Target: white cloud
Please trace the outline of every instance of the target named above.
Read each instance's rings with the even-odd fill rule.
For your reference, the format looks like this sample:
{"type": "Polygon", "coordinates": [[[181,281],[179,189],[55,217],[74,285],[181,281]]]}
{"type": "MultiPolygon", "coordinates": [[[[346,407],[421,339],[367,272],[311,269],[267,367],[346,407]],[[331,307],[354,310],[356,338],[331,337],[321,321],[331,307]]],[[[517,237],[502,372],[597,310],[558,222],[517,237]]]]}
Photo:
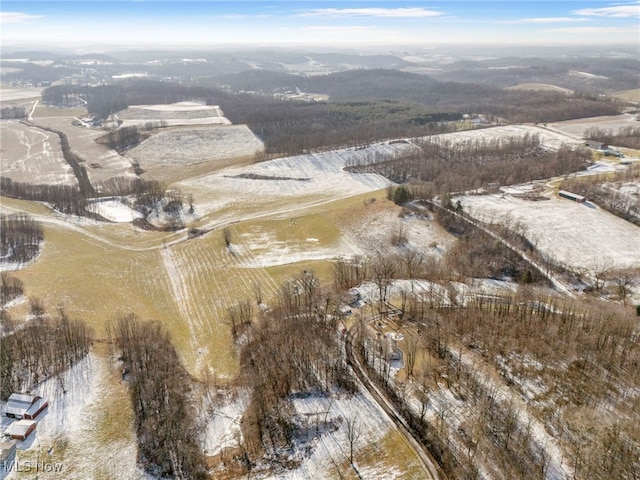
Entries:
{"type": "Polygon", "coordinates": [[[381,31],[372,26],[327,26],[311,25],[307,26],[287,29],[286,27],[281,30],[286,31],[301,31],[314,33],[333,34],[357,34],[374,32],[381,31]]]}
{"type": "Polygon", "coordinates": [[[438,11],[421,8],[378,8],[373,7],[369,8],[347,8],[343,9],[335,8],[310,9],[297,15],[304,17],[368,17],[391,18],[416,18],[433,17],[443,15],[443,13],[438,11]]]}
{"type": "Polygon", "coordinates": [[[588,26],[583,27],[575,27],[555,28],[545,30],[548,32],[561,33],[594,34],[617,33],[615,34],[624,33],[637,33],[637,27],[608,27],[588,26]]]}
{"type": "Polygon", "coordinates": [[[31,15],[20,12],[0,12],[0,24],[6,24],[25,23],[42,18],[41,16],[35,15],[31,15]]]}
{"type": "Polygon", "coordinates": [[[608,17],[640,17],[640,2],[636,2],[636,3],[624,5],[620,5],[598,8],[587,8],[573,11],[574,14],[587,16],[608,17]]]}
{"type": "Polygon", "coordinates": [[[539,18],[525,18],[513,21],[508,23],[518,23],[541,24],[564,23],[587,21],[588,20],[584,18],[568,17],[541,17],[539,18]]]}
{"type": "Polygon", "coordinates": [[[388,45],[402,43],[415,43],[416,37],[406,38],[402,32],[370,26],[350,25],[352,26],[332,25],[308,25],[310,26],[279,28],[280,40],[284,43],[299,43],[302,37],[307,44],[330,45],[388,45]]]}

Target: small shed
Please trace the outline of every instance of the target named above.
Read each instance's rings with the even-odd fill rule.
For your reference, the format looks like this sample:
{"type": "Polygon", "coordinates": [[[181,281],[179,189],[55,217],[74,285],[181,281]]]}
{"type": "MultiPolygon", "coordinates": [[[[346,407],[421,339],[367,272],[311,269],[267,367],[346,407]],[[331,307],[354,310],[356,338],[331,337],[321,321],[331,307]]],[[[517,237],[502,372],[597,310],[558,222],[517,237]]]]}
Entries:
{"type": "Polygon", "coordinates": [[[42,397],[32,395],[19,393],[12,393],[7,402],[4,412],[5,416],[20,419],[34,419],[48,406],[48,402],[42,397]]]}
{"type": "Polygon", "coordinates": [[[5,430],[4,434],[16,440],[25,440],[36,428],[36,422],[32,420],[19,420],[14,422],[5,430]]]}
{"type": "Polygon", "coordinates": [[[16,443],[13,439],[9,441],[0,441],[0,472],[8,472],[12,470],[16,455],[16,443]]]}
{"type": "Polygon", "coordinates": [[[608,144],[605,143],[592,140],[586,140],[585,142],[585,146],[595,149],[600,150],[604,150],[608,148],[608,144]]]}
{"type": "Polygon", "coordinates": [[[15,440],[10,440],[7,442],[0,442],[0,472],[9,472],[13,468],[13,464],[16,459],[16,444],[15,440]]]}
{"type": "Polygon", "coordinates": [[[567,191],[563,190],[559,190],[559,196],[576,202],[579,203],[583,203],[586,201],[586,197],[567,191]]]}

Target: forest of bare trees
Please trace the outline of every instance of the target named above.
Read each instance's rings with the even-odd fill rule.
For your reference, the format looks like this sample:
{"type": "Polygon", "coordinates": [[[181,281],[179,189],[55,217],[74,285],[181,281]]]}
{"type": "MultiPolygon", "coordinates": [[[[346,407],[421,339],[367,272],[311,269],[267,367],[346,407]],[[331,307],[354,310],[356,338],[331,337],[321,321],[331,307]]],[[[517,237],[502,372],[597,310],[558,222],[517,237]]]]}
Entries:
{"type": "Polygon", "coordinates": [[[487,86],[435,81],[425,76],[381,70],[348,72],[308,79],[296,76],[296,82],[308,81],[311,91],[330,93],[331,102],[300,102],[277,99],[270,95],[253,95],[222,90],[215,81],[202,82],[202,86],[191,86],[148,80],[140,80],[117,84],[92,87],[60,85],[47,88],[43,93],[43,101],[53,105],[73,104],[80,97],[86,100],[89,113],[103,119],[114,113],[136,104],[162,104],[195,99],[220,106],[233,123],[246,124],[264,141],[267,154],[291,155],[369,143],[375,141],[407,136],[414,137],[446,132],[457,128],[454,122],[462,118],[462,113],[484,114],[492,118],[499,117],[511,122],[547,122],[588,116],[617,114],[620,110],[616,104],[598,98],[578,95],[574,98],[552,92],[507,91],[487,86]]]}
{"type": "MultiPolygon", "coordinates": [[[[59,308],[55,316],[48,316],[41,308],[37,310],[38,315],[22,327],[0,337],[0,398],[6,400],[11,393],[29,391],[39,382],[65,371],[87,355],[91,346],[92,333],[83,321],[69,318],[64,309],[59,308]]],[[[4,317],[3,323],[12,324],[10,318],[4,317]]]]}
{"type": "MultiPolygon", "coordinates": [[[[152,180],[144,180],[139,178],[115,177],[95,185],[97,192],[92,198],[116,196],[133,196],[132,207],[145,215],[149,214],[160,202],[164,202],[165,211],[175,211],[182,207],[183,201],[181,193],[175,190],[169,191],[163,182],[152,180]]],[[[69,215],[84,216],[101,220],[101,217],[87,209],[90,197],[83,193],[77,188],[66,185],[45,185],[16,182],[9,178],[0,177],[0,188],[6,197],[47,202],[56,210],[69,215]]]]}
{"type": "Polygon", "coordinates": [[[14,107],[5,107],[0,109],[0,119],[4,120],[17,119],[22,119],[26,118],[26,111],[24,107],[12,106],[14,107]]]}
{"type": "Polygon", "coordinates": [[[108,336],[115,345],[128,379],[130,396],[135,416],[135,426],[138,442],[138,458],[150,473],[159,477],[167,477],[183,480],[195,480],[208,478],[203,453],[197,441],[198,429],[195,421],[197,414],[192,398],[193,380],[183,366],[166,330],[159,322],[139,320],[134,314],[119,318],[115,325],[108,326],[108,336]]]}
{"type": "Polygon", "coordinates": [[[620,128],[615,132],[610,129],[605,130],[598,127],[591,127],[586,130],[584,134],[585,139],[601,142],[605,144],[636,149],[640,149],[640,127],[635,127],[630,125],[620,128]]]}
{"type": "Polygon", "coordinates": [[[80,216],[87,215],[86,204],[86,196],[81,193],[78,188],[72,186],[66,185],[33,184],[13,181],[12,179],[5,177],[0,177],[0,186],[3,195],[12,198],[28,200],[42,201],[50,203],[53,208],[62,213],[80,216]]]}
{"type": "Polygon", "coordinates": [[[27,262],[34,258],[39,252],[40,244],[44,238],[44,233],[41,224],[33,219],[27,214],[18,214],[8,215],[2,214],[0,217],[0,261],[10,263],[14,262],[21,263],[27,262]]]}
{"type": "MultiPolygon", "coordinates": [[[[578,479],[636,479],[640,471],[640,430],[637,425],[637,399],[615,393],[639,386],[640,349],[637,340],[637,321],[631,309],[596,301],[585,305],[566,300],[537,296],[526,286],[515,296],[474,296],[470,303],[458,304],[453,293],[443,295],[441,287],[428,291],[404,291],[402,302],[394,299],[394,306],[401,306],[401,314],[392,318],[405,334],[403,349],[407,374],[414,379],[409,383],[392,375],[386,345],[376,338],[374,324],[368,321],[368,306],[358,312],[356,352],[369,367],[369,374],[385,391],[396,407],[450,478],[481,478],[477,467],[489,468],[492,478],[517,479],[546,478],[551,464],[549,448],[534,432],[535,421],[541,421],[567,452],[567,463],[578,479]],[[524,413],[520,398],[530,398],[532,385],[538,394],[531,399],[529,413],[524,413]],[[575,415],[576,409],[594,409],[590,421],[575,415]],[[498,382],[491,379],[483,362],[498,373],[498,382]],[[455,407],[442,402],[449,394],[456,399],[455,407]],[[629,413],[635,421],[619,422],[629,413]]],[[[402,265],[398,260],[387,262],[372,259],[351,265],[346,261],[339,262],[334,270],[334,283],[345,289],[362,278],[382,287],[390,281],[376,274],[376,264],[402,265]],[[366,272],[356,278],[356,272],[366,272]]],[[[428,278],[445,286],[451,277],[447,269],[432,266],[415,271],[413,278],[428,278]]],[[[372,309],[373,319],[387,311],[386,297],[381,294],[368,300],[379,307],[372,309]]],[[[388,277],[404,278],[399,268],[388,277]]]]}
{"type": "Polygon", "coordinates": [[[352,172],[378,173],[397,183],[411,183],[422,184],[428,188],[431,195],[441,193],[476,189],[491,184],[508,185],[561,175],[581,170],[591,162],[591,155],[588,149],[572,149],[562,146],[556,153],[542,149],[537,135],[526,135],[522,137],[511,137],[504,139],[467,141],[454,144],[448,141],[428,138],[422,139],[420,146],[423,152],[407,155],[396,159],[374,163],[364,159],[355,160],[345,168],[352,172]]]}
{"type": "Polygon", "coordinates": [[[0,272],[0,308],[5,306],[9,302],[16,298],[20,297],[24,292],[24,285],[22,281],[6,272],[0,272]]]}
{"type": "Polygon", "coordinates": [[[252,389],[250,402],[243,416],[242,426],[246,464],[248,470],[265,455],[286,468],[295,467],[288,462],[296,433],[296,427],[292,420],[292,409],[287,400],[293,394],[302,395],[327,393],[335,389],[352,392],[356,389],[345,364],[341,343],[337,330],[335,310],[337,306],[330,292],[322,288],[314,274],[306,271],[281,285],[275,308],[253,321],[245,331],[240,355],[243,379],[252,389]]]}
{"type": "Polygon", "coordinates": [[[562,188],[580,195],[584,196],[601,207],[625,220],[640,226],[640,198],[631,194],[625,193],[615,186],[630,182],[633,182],[640,177],[640,169],[636,168],[607,175],[598,175],[581,178],[571,178],[567,179],[562,182],[562,188]]]}

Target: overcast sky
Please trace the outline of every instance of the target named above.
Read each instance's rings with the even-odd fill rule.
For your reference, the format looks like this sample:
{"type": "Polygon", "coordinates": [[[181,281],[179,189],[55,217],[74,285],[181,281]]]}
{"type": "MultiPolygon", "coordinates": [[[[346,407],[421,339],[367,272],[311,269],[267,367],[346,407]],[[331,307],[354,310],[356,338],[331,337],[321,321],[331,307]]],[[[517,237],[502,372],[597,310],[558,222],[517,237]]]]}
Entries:
{"type": "Polygon", "coordinates": [[[366,2],[354,1],[331,2],[274,0],[268,1],[218,1],[214,0],[188,1],[3,1],[0,5],[2,45],[41,44],[50,48],[89,45],[100,45],[136,47],[210,47],[223,44],[306,46],[310,45],[343,46],[432,46],[442,44],[477,44],[538,45],[640,43],[640,1],[629,2],[532,0],[504,1],[370,1],[366,2]]]}

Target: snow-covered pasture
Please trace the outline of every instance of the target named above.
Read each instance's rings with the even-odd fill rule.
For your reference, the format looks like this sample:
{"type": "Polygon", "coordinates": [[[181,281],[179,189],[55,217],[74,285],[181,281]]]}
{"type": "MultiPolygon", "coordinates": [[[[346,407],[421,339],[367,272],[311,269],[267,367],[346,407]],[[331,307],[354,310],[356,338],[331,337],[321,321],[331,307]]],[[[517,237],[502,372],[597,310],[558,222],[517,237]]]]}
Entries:
{"type": "Polygon", "coordinates": [[[564,199],[555,197],[547,201],[535,202],[517,198],[509,194],[458,197],[462,204],[465,212],[480,220],[514,224],[518,222],[527,229],[525,235],[534,243],[541,252],[561,264],[573,268],[590,270],[598,266],[607,266],[611,268],[636,267],[640,266],[640,228],[613,215],[589,203],[581,204],[564,199]]]}
{"type": "Polygon", "coordinates": [[[213,125],[205,127],[177,127],[160,131],[129,151],[127,156],[136,161],[145,169],[156,168],[179,168],[183,166],[192,165],[245,156],[250,156],[263,150],[263,143],[244,125],[234,126],[222,126],[213,125]]]}
{"type": "Polygon", "coordinates": [[[0,89],[0,102],[3,103],[18,100],[30,99],[40,97],[43,90],[43,88],[6,88],[4,87],[0,89]]]}
{"type": "Polygon", "coordinates": [[[143,214],[132,209],[132,208],[118,200],[106,200],[104,201],[97,201],[88,205],[87,209],[92,212],[100,215],[104,218],[112,222],[118,223],[125,222],[130,222],[137,218],[142,218],[143,214]]]}
{"type": "Polygon", "coordinates": [[[428,473],[418,468],[415,460],[400,462],[398,456],[402,446],[397,444],[398,452],[385,452],[391,458],[366,458],[366,450],[382,443],[387,435],[394,431],[394,426],[367,392],[354,395],[345,394],[328,396],[314,395],[291,399],[295,413],[294,422],[307,435],[298,439],[296,455],[301,461],[300,466],[294,470],[277,474],[266,478],[288,480],[330,478],[336,475],[339,470],[343,475],[349,471],[346,478],[351,478],[351,474],[355,473],[349,466],[350,445],[347,429],[347,421],[354,425],[357,435],[354,444],[354,462],[363,478],[368,478],[373,480],[411,478],[428,478],[428,473]],[[416,477],[416,470],[420,471],[421,477],[416,477]]]}
{"type": "Polygon", "coordinates": [[[177,103],[164,105],[140,105],[130,106],[128,109],[118,113],[118,117],[124,121],[122,126],[143,125],[149,122],[161,122],[166,126],[193,125],[231,125],[231,123],[224,115],[219,106],[211,105],[205,105],[195,102],[181,102],[177,103]]]}
{"type": "Polygon", "coordinates": [[[332,244],[320,243],[317,238],[311,237],[304,240],[278,238],[275,231],[264,230],[260,228],[253,228],[252,230],[241,234],[238,239],[240,243],[231,245],[233,253],[238,256],[240,265],[247,268],[263,268],[312,260],[318,260],[331,259],[337,256],[351,256],[360,252],[352,248],[349,244],[339,240],[332,244]]]}
{"type": "Polygon", "coordinates": [[[605,131],[612,130],[614,133],[625,127],[631,126],[636,127],[640,126],[640,115],[631,113],[625,113],[620,115],[583,118],[552,123],[548,125],[554,129],[570,135],[583,138],[586,130],[590,128],[595,127],[605,131]]]}
{"type": "Polygon", "coordinates": [[[71,168],[62,155],[59,138],[56,134],[25,125],[15,120],[3,120],[0,124],[0,135],[2,139],[2,175],[10,178],[15,181],[39,184],[72,185],[78,184],[71,168]]]}
{"type": "Polygon", "coordinates": [[[437,135],[428,138],[440,139],[452,142],[454,145],[461,142],[470,141],[489,141],[511,137],[523,137],[527,134],[532,135],[538,135],[542,145],[548,148],[556,150],[563,145],[573,146],[580,145],[582,142],[578,139],[574,138],[563,133],[550,130],[542,127],[530,125],[507,125],[449,133],[437,135]]]}
{"type": "Polygon", "coordinates": [[[397,208],[393,207],[389,208],[382,201],[371,204],[365,209],[342,224],[343,240],[351,245],[362,254],[371,255],[377,252],[384,252],[388,250],[393,238],[402,233],[406,239],[406,243],[398,248],[397,252],[401,254],[403,249],[415,249],[424,254],[437,258],[441,257],[449,246],[454,242],[455,238],[440,226],[430,216],[412,213],[399,217],[397,208]]]}
{"type": "MultiPolygon", "coordinates": [[[[47,472],[46,478],[65,480],[69,479],[106,478],[117,480],[147,479],[144,473],[137,465],[137,446],[126,388],[111,368],[105,356],[90,353],[87,357],[60,375],[42,382],[30,393],[44,397],[50,406],[38,417],[36,431],[27,440],[18,442],[17,460],[22,463],[26,461],[60,465],[61,471],[56,474],[47,472]],[[112,402],[115,394],[119,397],[117,402],[112,402]]],[[[17,478],[13,471],[6,480],[17,478]]]]}
{"type": "Polygon", "coordinates": [[[277,199],[289,199],[298,198],[302,204],[311,198],[329,198],[336,199],[382,189],[393,184],[381,175],[352,173],[344,170],[350,161],[361,159],[368,161],[390,159],[407,152],[416,150],[416,146],[406,143],[388,144],[382,143],[372,145],[362,149],[350,148],[320,153],[281,158],[250,165],[230,167],[216,173],[181,182],[180,186],[183,190],[198,191],[199,204],[207,213],[231,204],[252,203],[277,199]]]}
{"type": "Polygon", "coordinates": [[[83,160],[82,164],[85,168],[93,185],[116,176],[136,177],[132,171],[130,161],[105,145],[96,143],[96,139],[103,136],[105,132],[101,129],[73,126],[74,117],[39,117],[35,119],[35,123],[61,131],[66,134],[73,153],[83,160]]]}

